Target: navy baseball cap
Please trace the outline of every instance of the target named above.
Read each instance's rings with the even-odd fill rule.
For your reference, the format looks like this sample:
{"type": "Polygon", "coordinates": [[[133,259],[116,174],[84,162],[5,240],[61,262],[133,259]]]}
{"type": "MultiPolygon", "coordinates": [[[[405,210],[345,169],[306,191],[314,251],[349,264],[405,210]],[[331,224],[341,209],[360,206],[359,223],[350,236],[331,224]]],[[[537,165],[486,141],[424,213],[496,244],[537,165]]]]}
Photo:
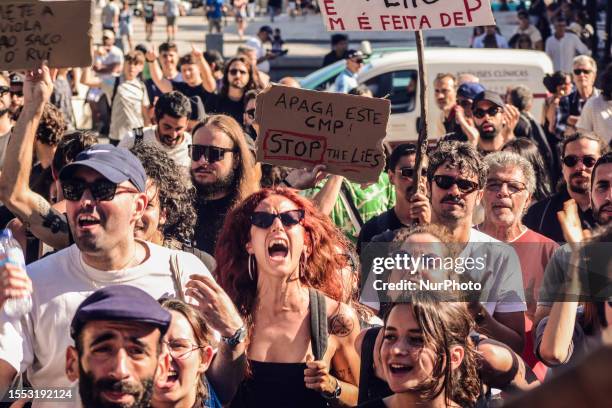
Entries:
{"type": "Polygon", "coordinates": [[[172,316],[150,295],[137,287],[126,285],[111,285],[96,291],[90,295],[79,305],[71,323],[70,335],[75,340],[83,328],[90,321],[109,321],[138,322],[148,324],[159,329],[162,336],[166,333],[170,325],[172,316]]]}
{"type": "Polygon", "coordinates": [[[485,91],[485,88],[481,84],[473,82],[468,82],[460,85],[457,91],[457,96],[467,99],[473,100],[481,93],[485,91]]]}
{"type": "Polygon", "coordinates": [[[501,96],[497,93],[489,90],[485,90],[477,95],[473,102],[473,109],[475,109],[478,103],[482,101],[488,101],[493,104],[501,108],[505,108],[505,104],[501,96]]]}
{"type": "Polygon", "coordinates": [[[128,180],[141,192],[146,191],[146,185],[147,175],[139,159],[127,149],[109,144],[98,144],[92,146],[88,149],[79,153],[73,162],[67,165],[61,170],[59,175],[60,181],[70,179],[78,168],[82,166],[93,169],[112,182],[118,184],[128,180]]]}

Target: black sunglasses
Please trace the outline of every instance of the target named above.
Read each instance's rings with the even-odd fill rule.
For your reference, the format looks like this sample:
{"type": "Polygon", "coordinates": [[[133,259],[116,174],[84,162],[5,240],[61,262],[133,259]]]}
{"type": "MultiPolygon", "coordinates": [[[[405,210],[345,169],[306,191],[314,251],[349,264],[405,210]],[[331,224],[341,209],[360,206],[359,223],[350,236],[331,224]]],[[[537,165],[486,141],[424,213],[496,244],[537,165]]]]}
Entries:
{"type": "Polygon", "coordinates": [[[485,110],[478,108],[473,110],[473,115],[478,118],[484,118],[485,114],[491,117],[495,116],[501,109],[500,107],[496,106],[495,106],[485,110]]]}
{"type": "Polygon", "coordinates": [[[277,214],[265,212],[255,212],[250,216],[251,224],[257,227],[265,229],[269,228],[273,224],[275,219],[279,218],[284,227],[291,227],[300,223],[304,218],[305,213],[303,209],[297,209],[284,212],[277,214]]]}
{"type": "Polygon", "coordinates": [[[581,157],[574,155],[569,155],[564,157],[563,156],[562,162],[568,167],[574,167],[578,162],[582,162],[583,163],[585,167],[590,168],[594,166],[597,161],[596,157],[591,156],[587,156],[581,157]]]}
{"type": "Polygon", "coordinates": [[[249,118],[254,119],[255,119],[255,114],[256,110],[254,107],[253,109],[249,109],[245,111],[249,118]]]}
{"type": "Polygon", "coordinates": [[[94,200],[99,201],[109,201],[113,200],[116,194],[118,185],[106,179],[97,180],[91,183],[76,179],[66,180],[61,182],[63,195],[68,201],[79,201],[86,190],[89,189],[94,200]]]}
{"type": "Polygon", "coordinates": [[[248,73],[247,71],[236,69],[230,69],[229,72],[230,74],[235,76],[239,73],[243,75],[247,75],[248,73]]]}
{"type": "Polygon", "coordinates": [[[231,152],[235,152],[235,150],[231,149],[213,146],[207,145],[188,145],[189,155],[192,160],[196,162],[200,160],[203,157],[205,157],[207,162],[210,164],[223,160],[226,153],[231,152]]]}
{"type": "MultiPolygon", "coordinates": [[[[400,172],[402,177],[412,178],[414,177],[415,169],[410,167],[403,167],[399,169],[400,172]]],[[[422,177],[426,177],[427,173],[427,169],[422,167],[421,171],[421,175],[422,177]]]]}
{"type": "Polygon", "coordinates": [[[7,86],[0,86],[0,96],[10,92],[10,88],[7,86]]]}
{"type": "Polygon", "coordinates": [[[14,96],[23,97],[23,91],[11,91],[9,92],[11,96],[14,96]]]}
{"type": "Polygon", "coordinates": [[[578,75],[576,76],[583,74],[587,74],[587,75],[592,73],[593,72],[592,70],[584,69],[574,69],[573,71],[574,75],[578,75]]]}
{"type": "Polygon", "coordinates": [[[439,188],[446,190],[450,189],[453,185],[457,185],[457,186],[461,193],[468,194],[478,189],[479,185],[478,183],[472,181],[459,178],[455,178],[450,176],[441,175],[437,175],[433,177],[434,181],[439,188]]]}

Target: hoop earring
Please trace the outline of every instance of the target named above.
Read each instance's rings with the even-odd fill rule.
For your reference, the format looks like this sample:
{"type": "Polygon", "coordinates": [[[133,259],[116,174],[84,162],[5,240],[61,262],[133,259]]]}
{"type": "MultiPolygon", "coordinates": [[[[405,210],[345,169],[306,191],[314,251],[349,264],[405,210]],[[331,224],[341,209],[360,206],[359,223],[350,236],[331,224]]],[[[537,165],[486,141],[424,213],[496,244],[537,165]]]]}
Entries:
{"type": "Polygon", "coordinates": [[[255,257],[251,254],[249,254],[248,265],[248,271],[251,281],[253,281],[254,280],[253,275],[253,271],[256,270],[256,262],[255,257]]]}

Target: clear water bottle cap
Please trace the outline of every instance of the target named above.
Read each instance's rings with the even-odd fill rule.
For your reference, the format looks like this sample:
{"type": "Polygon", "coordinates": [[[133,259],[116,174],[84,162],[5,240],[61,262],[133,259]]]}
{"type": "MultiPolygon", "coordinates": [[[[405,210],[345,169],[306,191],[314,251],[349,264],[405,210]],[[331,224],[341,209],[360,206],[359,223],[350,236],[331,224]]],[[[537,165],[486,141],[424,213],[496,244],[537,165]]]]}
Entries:
{"type": "Polygon", "coordinates": [[[7,239],[12,239],[13,237],[12,231],[10,229],[6,228],[7,229],[3,229],[0,234],[0,238],[7,239]]]}

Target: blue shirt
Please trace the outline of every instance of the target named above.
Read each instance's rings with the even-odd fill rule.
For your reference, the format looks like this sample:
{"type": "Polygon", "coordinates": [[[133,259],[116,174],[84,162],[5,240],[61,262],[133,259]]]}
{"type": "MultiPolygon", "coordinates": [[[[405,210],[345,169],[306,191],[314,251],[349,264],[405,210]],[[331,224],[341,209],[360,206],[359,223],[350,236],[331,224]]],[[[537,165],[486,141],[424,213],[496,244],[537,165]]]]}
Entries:
{"type": "Polygon", "coordinates": [[[342,73],[338,75],[334,84],[334,92],[341,93],[347,93],[358,86],[357,77],[357,73],[352,73],[349,69],[345,69],[342,73]]]}
{"type": "Polygon", "coordinates": [[[222,17],[222,12],[223,0],[206,0],[206,6],[211,8],[206,14],[208,18],[217,19],[223,18],[222,17]]]}

